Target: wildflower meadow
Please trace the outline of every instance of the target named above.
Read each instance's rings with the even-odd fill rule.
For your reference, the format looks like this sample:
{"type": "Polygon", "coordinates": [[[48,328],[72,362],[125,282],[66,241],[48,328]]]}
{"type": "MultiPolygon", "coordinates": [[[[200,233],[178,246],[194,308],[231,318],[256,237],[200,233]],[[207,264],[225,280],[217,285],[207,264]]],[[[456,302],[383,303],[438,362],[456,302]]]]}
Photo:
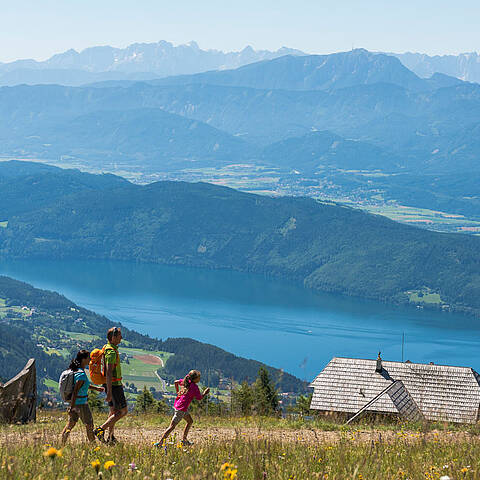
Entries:
{"type": "Polygon", "coordinates": [[[245,421],[231,419],[229,425],[218,427],[214,417],[202,419],[195,433],[195,445],[186,447],[174,436],[163,447],[155,448],[153,442],[162,431],[140,416],[131,420],[117,433],[122,442],[114,446],[87,443],[82,428],[76,429],[69,443],[62,448],[59,444],[59,433],[63,417],[46,415],[38,424],[0,427],[0,478],[41,480],[108,479],[136,478],[143,480],[219,479],[223,480],[308,479],[379,479],[417,480],[480,479],[480,444],[478,435],[467,431],[439,430],[424,432],[406,428],[393,430],[373,428],[365,431],[357,427],[328,431],[312,428],[307,438],[302,430],[297,430],[279,420],[276,425],[247,427],[245,421]],[[143,426],[146,436],[139,436],[138,432],[143,426]]]}

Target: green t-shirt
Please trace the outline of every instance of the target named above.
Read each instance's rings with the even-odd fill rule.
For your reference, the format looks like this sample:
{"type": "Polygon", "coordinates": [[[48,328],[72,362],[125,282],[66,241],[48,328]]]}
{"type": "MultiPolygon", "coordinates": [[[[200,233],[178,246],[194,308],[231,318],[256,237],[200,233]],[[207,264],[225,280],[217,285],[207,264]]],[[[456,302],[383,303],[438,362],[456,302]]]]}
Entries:
{"type": "Polygon", "coordinates": [[[122,385],[122,381],[121,381],[122,376],[121,367],[119,356],[118,349],[117,347],[109,343],[105,345],[104,355],[106,364],[116,364],[113,370],[113,378],[112,385],[122,385]],[[119,378],[120,380],[114,380],[119,378]]]}

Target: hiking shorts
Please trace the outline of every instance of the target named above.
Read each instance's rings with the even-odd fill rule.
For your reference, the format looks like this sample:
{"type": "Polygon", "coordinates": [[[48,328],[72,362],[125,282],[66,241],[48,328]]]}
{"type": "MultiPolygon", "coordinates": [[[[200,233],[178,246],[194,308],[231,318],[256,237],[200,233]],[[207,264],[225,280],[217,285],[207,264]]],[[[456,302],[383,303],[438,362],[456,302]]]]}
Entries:
{"type": "Polygon", "coordinates": [[[69,411],[69,415],[71,419],[75,422],[80,418],[85,425],[93,425],[93,417],[90,409],[88,404],[83,404],[81,405],[76,405],[73,409],[69,411]]]}
{"type": "MultiPolygon", "coordinates": [[[[111,407],[116,411],[122,410],[127,407],[127,403],[126,398],[124,392],[123,385],[112,385],[112,400],[107,404],[111,407]]],[[[107,386],[103,384],[104,389],[107,394],[107,386]]]]}
{"type": "Polygon", "coordinates": [[[189,414],[188,410],[186,411],[182,411],[174,409],[174,414],[172,418],[172,422],[175,426],[176,425],[189,414]]]}

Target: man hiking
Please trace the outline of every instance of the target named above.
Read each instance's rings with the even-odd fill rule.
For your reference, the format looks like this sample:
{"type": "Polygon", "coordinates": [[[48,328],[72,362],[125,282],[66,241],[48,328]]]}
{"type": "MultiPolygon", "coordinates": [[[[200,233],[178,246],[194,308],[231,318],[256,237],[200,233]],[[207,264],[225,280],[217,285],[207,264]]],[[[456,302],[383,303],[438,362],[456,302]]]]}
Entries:
{"type": "Polygon", "coordinates": [[[106,401],[110,408],[110,413],[106,423],[94,429],[94,433],[98,439],[110,444],[115,444],[117,441],[114,435],[114,430],[116,423],[128,413],[127,404],[123,388],[122,381],[120,358],[118,350],[118,345],[122,339],[121,329],[118,327],[113,327],[108,330],[107,335],[108,343],[103,347],[104,353],[106,384],[103,385],[106,393],[106,401]],[[106,441],[104,435],[108,429],[108,438],[106,441]]]}

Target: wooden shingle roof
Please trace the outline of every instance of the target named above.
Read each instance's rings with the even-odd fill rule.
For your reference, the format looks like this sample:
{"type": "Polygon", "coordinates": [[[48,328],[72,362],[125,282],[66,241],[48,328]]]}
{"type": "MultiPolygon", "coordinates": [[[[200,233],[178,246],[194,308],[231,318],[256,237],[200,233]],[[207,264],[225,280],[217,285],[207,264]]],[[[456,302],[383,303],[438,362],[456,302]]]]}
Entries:
{"type": "MultiPolygon", "coordinates": [[[[311,405],[312,409],[350,413],[356,413],[394,381],[401,381],[425,418],[429,420],[436,420],[466,423],[473,423],[477,421],[480,404],[480,377],[472,368],[424,364],[382,361],[383,373],[376,372],[376,360],[357,359],[334,357],[310,385],[314,390],[311,405]]],[[[388,395],[383,395],[367,410],[384,413],[398,413],[398,410],[388,395]]]]}

